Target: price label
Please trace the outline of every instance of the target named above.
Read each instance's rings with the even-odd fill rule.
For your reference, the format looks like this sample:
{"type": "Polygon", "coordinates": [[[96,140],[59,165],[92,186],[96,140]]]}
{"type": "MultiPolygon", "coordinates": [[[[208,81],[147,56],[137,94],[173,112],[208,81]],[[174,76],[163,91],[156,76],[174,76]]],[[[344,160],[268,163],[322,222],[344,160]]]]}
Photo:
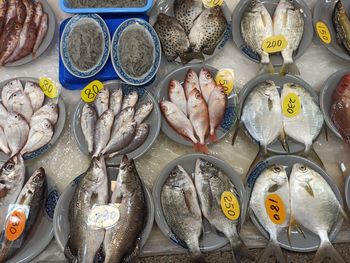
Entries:
{"type": "Polygon", "coordinates": [[[275,224],[279,225],[284,223],[286,219],[286,213],[284,204],[282,200],[279,195],[275,194],[270,194],[266,197],[265,201],[265,205],[266,211],[271,221],[275,224]]]}
{"type": "Polygon", "coordinates": [[[110,204],[108,205],[104,205],[94,206],[91,210],[88,216],[87,223],[88,225],[93,227],[97,229],[108,228],[109,228],[115,225],[118,221],[120,217],[120,214],[118,206],[114,204],[110,204]]]}
{"type": "Polygon", "coordinates": [[[324,22],[319,21],[319,22],[316,23],[316,31],[321,41],[326,44],[330,44],[331,42],[332,41],[330,32],[327,26],[324,22]]]}
{"type": "Polygon", "coordinates": [[[58,96],[58,92],[57,85],[50,79],[46,77],[41,77],[39,80],[39,85],[40,87],[43,91],[46,96],[50,98],[55,98],[58,96]]]}
{"type": "Polygon", "coordinates": [[[13,209],[9,208],[10,213],[9,211],[5,224],[5,233],[6,239],[10,241],[14,241],[18,239],[21,236],[25,229],[27,217],[29,212],[29,209],[24,206],[21,206],[13,205],[17,208],[13,209]]]}
{"type": "Polygon", "coordinates": [[[267,52],[268,53],[275,53],[283,51],[286,47],[287,47],[288,43],[286,39],[283,35],[276,35],[278,36],[273,36],[265,39],[263,42],[262,47],[263,51],[267,52]]]}
{"type": "Polygon", "coordinates": [[[202,0],[203,3],[206,8],[209,8],[217,6],[221,6],[223,4],[224,0],[202,0]]]}
{"type": "Polygon", "coordinates": [[[289,94],[285,96],[283,100],[282,107],[283,113],[286,117],[291,118],[298,116],[301,110],[301,104],[300,99],[297,94],[293,93],[289,93],[289,94]]]}
{"type": "Polygon", "coordinates": [[[224,87],[225,94],[229,95],[232,91],[234,86],[234,71],[231,69],[220,69],[216,75],[215,80],[216,84],[224,87]]]}
{"type": "Polygon", "coordinates": [[[104,88],[104,87],[103,83],[97,80],[95,80],[90,83],[83,89],[81,93],[81,97],[83,101],[89,103],[94,101],[96,97],[100,90],[104,88]]]}
{"type": "Polygon", "coordinates": [[[233,221],[238,219],[240,215],[240,208],[239,203],[236,197],[232,192],[226,191],[222,193],[221,198],[221,207],[224,214],[228,219],[233,221]]]}

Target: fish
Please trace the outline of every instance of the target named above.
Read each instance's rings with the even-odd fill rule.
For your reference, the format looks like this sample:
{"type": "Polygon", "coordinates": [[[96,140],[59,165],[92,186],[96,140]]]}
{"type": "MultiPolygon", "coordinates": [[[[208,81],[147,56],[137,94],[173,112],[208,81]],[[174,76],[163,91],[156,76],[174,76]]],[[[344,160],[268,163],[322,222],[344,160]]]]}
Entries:
{"type": "Polygon", "coordinates": [[[8,112],[7,110],[1,102],[0,103],[0,127],[4,127],[5,126],[7,122],[8,112]]]}
{"type": "Polygon", "coordinates": [[[86,142],[88,146],[88,151],[90,154],[93,153],[94,147],[94,137],[97,119],[97,113],[95,108],[93,104],[91,104],[86,103],[83,107],[80,120],[81,124],[81,128],[86,142]]]}
{"type": "Polygon", "coordinates": [[[197,145],[198,141],[194,134],[194,129],[191,122],[181,110],[173,103],[169,101],[164,100],[160,102],[160,107],[168,123],[177,133],[186,138],[192,141],[193,145],[197,145]]]}
{"type": "Polygon", "coordinates": [[[209,100],[210,96],[216,85],[216,83],[213,78],[209,70],[204,68],[203,67],[200,71],[199,76],[199,83],[200,89],[204,98],[207,103],[209,103],[209,100]]]}
{"type": "Polygon", "coordinates": [[[108,89],[109,88],[104,88],[100,90],[95,99],[94,104],[99,118],[109,107],[109,101],[110,93],[108,89]]]}
{"type": "Polygon", "coordinates": [[[283,131],[283,121],[281,101],[279,93],[273,81],[265,81],[257,86],[247,97],[243,105],[241,120],[251,137],[260,144],[266,154],[267,151],[267,146],[274,142],[283,131]]]}
{"type": "Polygon", "coordinates": [[[141,247],[140,246],[140,238],[148,215],[146,202],[143,185],[134,163],[133,159],[128,160],[128,159],[125,155],[121,162],[115,188],[112,195],[110,202],[118,206],[120,214],[120,217],[116,225],[106,230],[105,238],[103,243],[105,255],[105,263],[123,262],[127,259],[131,261],[139,255],[141,247]]]}
{"type": "Polygon", "coordinates": [[[3,105],[7,108],[8,106],[8,101],[12,94],[18,91],[23,91],[23,87],[21,81],[17,79],[14,79],[6,84],[3,88],[1,92],[1,97],[3,105]]]}
{"type": "Polygon", "coordinates": [[[227,96],[226,96],[224,87],[220,86],[215,86],[213,91],[212,91],[208,102],[209,120],[210,129],[209,132],[209,141],[216,141],[217,137],[215,132],[217,128],[222,122],[223,121],[226,110],[227,102],[227,96]]]}
{"type": "Polygon", "coordinates": [[[38,122],[33,126],[31,126],[29,132],[28,139],[21,152],[22,156],[24,154],[33,152],[41,148],[49,143],[53,136],[53,129],[52,125],[49,120],[43,118],[42,122],[38,122]]]}
{"type": "Polygon", "coordinates": [[[121,155],[130,153],[136,150],[137,149],[144,143],[148,136],[150,128],[150,124],[144,123],[142,123],[136,127],[136,131],[135,136],[129,144],[125,147],[124,148],[109,155],[108,158],[112,158],[117,155],[121,155]]]}
{"type": "Polygon", "coordinates": [[[273,35],[273,22],[271,17],[268,11],[262,2],[258,0],[252,0],[243,15],[241,22],[241,34],[246,46],[252,51],[256,53],[260,56],[260,62],[264,67],[267,72],[273,73],[274,69],[272,64],[270,60],[269,54],[262,49],[262,45],[265,39],[273,35]]]}
{"type": "Polygon", "coordinates": [[[222,38],[225,31],[227,27],[227,21],[222,10],[218,5],[214,7],[205,9],[195,21],[192,27],[188,36],[190,43],[193,52],[202,52],[207,55],[212,55],[216,47],[222,38]]]}
{"type": "Polygon", "coordinates": [[[32,52],[35,57],[36,53],[44,39],[46,35],[49,25],[48,19],[49,21],[48,14],[46,13],[44,13],[41,18],[38,30],[37,35],[34,46],[32,52]]]}
{"type": "Polygon", "coordinates": [[[349,109],[350,101],[350,74],[345,74],[340,81],[337,86],[332,96],[330,111],[330,116],[333,123],[347,144],[350,144],[350,107],[349,109]]]}
{"type": "Polygon", "coordinates": [[[323,116],[318,104],[308,91],[304,88],[299,85],[291,83],[284,83],[281,95],[281,100],[284,101],[285,97],[289,94],[293,93],[297,95],[300,101],[300,113],[293,117],[288,117],[283,114],[283,125],[286,135],[290,137],[296,141],[302,143],[305,148],[305,152],[309,152],[312,146],[313,142],[319,134],[323,126],[324,121],[323,116]]]}
{"type": "Polygon", "coordinates": [[[110,110],[111,108],[115,116],[121,111],[122,104],[123,98],[123,92],[121,88],[115,88],[117,89],[113,90],[110,96],[110,110]]]}
{"type": "MultiPolygon", "coordinates": [[[[26,223],[26,229],[29,229],[23,232],[21,236],[24,239],[34,224],[36,220],[43,203],[45,191],[45,172],[43,168],[39,168],[39,169],[35,171],[25,184],[18,197],[15,203],[19,205],[25,205],[29,207],[29,212],[26,223]]],[[[18,244],[15,245],[17,241],[10,241],[5,239],[0,247],[0,262],[5,262],[6,259],[12,257],[18,248],[18,244]]]]}
{"type": "Polygon", "coordinates": [[[0,150],[7,155],[10,155],[11,152],[8,146],[7,140],[3,129],[4,128],[0,127],[0,150]]]}
{"type": "Polygon", "coordinates": [[[40,122],[44,119],[48,119],[51,123],[54,126],[57,122],[59,113],[58,112],[58,108],[57,101],[53,100],[49,100],[49,101],[36,111],[33,115],[30,121],[30,126],[36,125],[35,124],[36,122],[40,122]]]}
{"type": "Polygon", "coordinates": [[[8,104],[7,108],[9,112],[16,112],[20,114],[25,118],[27,122],[30,122],[31,118],[33,114],[33,110],[30,99],[29,98],[24,92],[25,91],[19,90],[21,91],[17,91],[10,96],[8,100],[8,104]]]}
{"type": "Polygon", "coordinates": [[[45,95],[41,88],[35,83],[30,81],[28,81],[25,83],[24,92],[28,97],[30,100],[33,111],[34,112],[35,112],[41,107],[42,107],[45,97],[45,95]]]}
{"type": "Polygon", "coordinates": [[[345,9],[345,8],[341,0],[338,0],[335,6],[335,7],[333,15],[333,19],[334,29],[335,27],[338,42],[343,45],[347,52],[350,53],[350,21],[345,9]]]}
{"type": "Polygon", "coordinates": [[[11,156],[15,155],[22,149],[26,142],[28,138],[29,132],[29,126],[24,117],[23,118],[20,114],[13,112],[8,113],[8,118],[7,123],[4,128],[4,131],[9,148],[11,151],[11,156]]]}
{"type": "Polygon", "coordinates": [[[40,22],[43,15],[43,6],[41,2],[36,2],[34,5],[35,11],[33,20],[35,24],[37,30],[39,28],[40,22]]]}
{"type": "Polygon", "coordinates": [[[176,239],[180,242],[184,242],[188,249],[193,262],[203,263],[205,260],[200,250],[199,244],[199,240],[202,230],[202,218],[201,211],[196,190],[191,178],[181,165],[177,165],[171,172],[164,185],[161,191],[161,203],[166,221],[176,239]]]}
{"type": "Polygon", "coordinates": [[[208,107],[201,93],[196,89],[189,94],[187,108],[190,120],[193,126],[195,133],[199,139],[199,143],[195,145],[195,149],[200,152],[204,153],[208,153],[208,149],[206,145],[205,138],[209,131],[209,116],[208,107]]]}
{"type": "Polygon", "coordinates": [[[179,81],[172,79],[174,80],[171,80],[170,79],[168,92],[169,100],[178,106],[183,113],[187,116],[187,102],[185,93],[184,89],[179,81]]]}
{"type": "Polygon", "coordinates": [[[137,105],[138,99],[138,95],[137,91],[132,91],[123,98],[122,106],[122,110],[128,107],[135,107],[136,103],[137,105]]]}
{"type": "Polygon", "coordinates": [[[12,19],[16,19],[17,21],[16,13],[17,15],[16,6],[16,0],[8,0],[7,3],[8,1],[8,6],[6,16],[6,20],[5,24],[6,24],[12,19]]]}
{"type": "Polygon", "coordinates": [[[94,262],[94,259],[102,244],[104,239],[105,231],[104,229],[96,229],[89,225],[88,225],[87,221],[91,208],[96,205],[104,205],[108,203],[108,179],[105,164],[103,157],[98,158],[93,158],[87,171],[81,175],[73,194],[70,204],[69,214],[70,222],[70,234],[64,250],[65,255],[73,262],[94,262]]]}
{"type": "Polygon", "coordinates": [[[94,143],[95,147],[93,155],[93,157],[95,157],[99,156],[102,151],[106,146],[111,137],[111,133],[114,117],[112,110],[108,109],[97,119],[94,138],[94,143]]]}
{"type": "Polygon", "coordinates": [[[152,101],[148,101],[140,105],[139,106],[136,110],[134,118],[135,122],[139,125],[150,115],[152,111],[154,106],[152,101]]]}
{"type": "Polygon", "coordinates": [[[132,122],[134,118],[135,112],[135,111],[134,107],[128,107],[124,109],[115,117],[113,125],[111,134],[113,135],[116,134],[121,127],[126,125],[128,123],[132,122]]]}
{"type": "Polygon", "coordinates": [[[328,234],[337,220],[339,215],[341,214],[346,217],[346,215],[342,207],[332,189],[324,178],[314,170],[302,163],[294,163],[290,177],[290,195],[291,211],[292,211],[290,223],[289,234],[295,223],[298,223],[320,237],[320,245],[313,260],[314,263],[322,262],[327,257],[335,262],[345,262],[330,242],[328,234]]]}
{"type": "Polygon", "coordinates": [[[199,92],[200,90],[199,79],[197,74],[193,69],[189,69],[186,74],[184,82],[184,86],[185,94],[188,101],[189,95],[192,91],[192,90],[197,89],[199,92]]]}
{"type": "Polygon", "coordinates": [[[269,242],[259,259],[259,262],[265,262],[270,256],[274,255],[277,259],[278,262],[285,263],[287,262],[284,256],[277,240],[279,235],[289,224],[290,211],[289,180],[286,171],[286,167],[282,165],[275,165],[275,164],[266,168],[257,178],[253,186],[249,202],[249,212],[254,214],[269,235],[269,242]],[[286,213],[285,221],[280,224],[274,224],[271,220],[265,208],[265,201],[269,194],[277,194],[281,199],[284,205],[286,213]]]}
{"type": "Polygon", "coordinates": [[[20,35],[22,30],[22,26],[18,23],[16,19],[12,19],[9,23],[10,23],[8,28],[6,24],[4,30],[8,33],[5,38],[5,39],[2,44],[2,48],[0,52],[0,66],[2,66],[7,63],[8,58],[12,55],[15,50],[17,46],[20,39],[20,35]]]}
{"type": "Polygon", "coordinates": [[[26,8],[26,7],[23,2],[22,0],[16,0],[16,13],[17,21],[22,25],[23,25],[26,18],[27,13],[26,8]]]}
{"type": "MultiPolygon", "coordinates": [[[[8,3],[7,1],[3,1],[1,2],[0,3],[0,40],[1,38],[2,33],[3,35],[3,30],[5,26],[6,20],[6,14],[8,7],[8,3]]],[[[0,46],[0,51],[1,49],[1,44],[0,46]]]]}
{"type": "Polygon", "coordinates": [[[197,18],[202,12],[204,8],[203,6],[203,2],[200,0],[175,0],[173,5],[175,18],[179,21],[182,26],[187,34],[189,34],[194,22],[197,18]]]}

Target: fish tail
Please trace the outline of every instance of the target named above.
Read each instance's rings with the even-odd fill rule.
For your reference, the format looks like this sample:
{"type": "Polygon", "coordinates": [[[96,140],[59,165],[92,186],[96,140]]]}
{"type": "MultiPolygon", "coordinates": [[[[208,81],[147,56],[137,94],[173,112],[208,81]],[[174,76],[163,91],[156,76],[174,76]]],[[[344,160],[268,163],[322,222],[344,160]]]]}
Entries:
{"type": "Polygon", "coordinates": [[[71,238],[69,237],[66,245],[64,249],[64,254],[66,258],[67,258],[70,263],[77,263],[78,261],[76,251],[72,251],[71,248],[71,244],[70,246],[71,240],[71,238]]]}
{"type": "Polygon", "coordinates": [[[197,52],[191,51],[193,52],[186,53],[180,56],[179,56],[182,63],[183,64],[185,65],[186,64],[192,60],[195,59],[202,60],[202,61],[204,60],[204,56],[202,52],[197,52]]]}
{"type": "Polygon", "coordinates": [[[202,144],[199,142],[197,143],[195,143],[194,146],[194,150],[198,152],[205,153],[203,154],[208,154],[209,151],[207,146],[206,144],[202,144]]]}
{"type": "Polygon", "coordinates": [[[277,260],[277,262],[281,263],[285,263],[287,262],[284,256],[281,248],[275,239],[270,239],[270,240],[268,244],[260,258],[259,257],[258,263],[262,263],[266,261],[270,256],[275,256],[277,260]]]}
{"type": "Polygon", "coordinates": [[[345,263],[344,259],[341,256],[338,252],[333,246],[329,240],[323,240],[319,248],[316,253],[314,260],[313,258],[313,263],[316,263],[323,262],[324,259],[327,258],[331,259],[331,261],[339,263],[345,263]]]}
{"type": "Polygon", "coordinates": [[[259,73],[266,73],[271,74],[275,73],[275,69],[272,63],[270,62],[266,63],[265,62],[259,71],[259,73]]]}
{"type": "Polygon", "coordinates": [[[289,63],[283,64],[282,69],[281,67],[280,75],[283,76],[289,73],[289,74],[296,75],[300,75],[300,72],[295,62],[291,63],[289,63]]]}
{"type": "Polygon", "coordinates": [[[254,262],[256,261],[254,257],[250,252],[248,248],[240,237],[237,234],[234,239],[230,241],[233,259],[233,262],[236,263],[234,262],[240,263],[242,260],[242,258],[246,258],[249,259],[254,262]]]}
{"type": "Polygon", "coordinates": [[[215,133],[211,134],[210,134],[208,138],[209,141],[212,142],[216,141],[217,139],[217,137],[215,133]]]}
{"type": "Polygon", "coordinates": [[[290,152],[289,146],[287,141],[286,136],[284,129],[283,128],[280,134],[280,141],[284,150],[288,153],[290,152]]]}
{"type": "Polygon", "coordinates": [[[191,261],[193,263],[206,263],[206,261],[203,254],[199,253],[195,253],[197,254],[192,254],[190,255],[191,261]]]}

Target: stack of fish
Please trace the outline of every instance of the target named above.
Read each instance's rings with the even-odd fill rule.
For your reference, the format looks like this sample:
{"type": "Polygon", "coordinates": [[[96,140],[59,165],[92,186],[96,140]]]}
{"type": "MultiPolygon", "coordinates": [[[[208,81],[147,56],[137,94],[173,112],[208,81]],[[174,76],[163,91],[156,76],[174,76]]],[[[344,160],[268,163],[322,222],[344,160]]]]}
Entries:
{"type": "Polygon", "coordinates": [[[203,228],[202,215],[206,218],[213,227],[225,235],[229,241],[234,254],[234,258],[242,256],[250,257],[247,249],[240,237],[237,229],[240,223],[240,217],[236,220],[229,220],[223,213],[220,202],[222,193],[229,190],[237,199],[240,203],[240,198],[235,187],[227,176],[218,167],[206,160],[198,159],[196,162],[194,179],[195,183],[193,183],[192,179],[182,166],[178,165],[173,169],[165,183],[161,192],[161,202],[164,215],[168,225],[179,241],[183,243],[188,249],[191,255],[193,262],[205,262],[200,250],[199,241],[203,228]]]}
{"type": "Polygon", "coordinates": [[[283,60],[283,66],[281,70],[282,75],[288,72],[299,75],[301,74],[293,61],[293,54],[298,48],[304,32],[304,26],[303,11],[294,6],[293,0],[280,0],[272,19],[268,11],[264,5],[260,0],[252,0],[242,18],[241,25],[241,34],[248,48],[259,55],[263,65],[267,67],[267,72],[273,72],[274,70],[272,65],[270,62],[269,54],[262,49],[263,43],[265,39],[274,35],[283,35],[287,41],[287,46],[281,53],[283,60]]]}
{"type": "Polygon", "coordinates": [[[350,21],[348,16],[347,15],[344,5],[341,0],[338,0],[336,4],[333,16],[333,21],[335,29],[337,34],[337,38],[339,43],[344,46],[348,53],[350,53],[350,21]]]}
{"type": "MultiPolygon", "coordinates": [[[[9,159],[2,167],[0,170],[0,194],[0,226],[2,231],[5,226],[8,209],[11,204],[25,205],[29,207],[29,212],[25,226],[25,230],[20,237],[23,241],[35,223],[38,213],[42,206],[44,200],[45,190],[45,170],[41,167],[33,173],[26,182],[25,169],[24,162],[21,155],[18,154],[9,159]]],[[[7,259],[13,256],[15,252],[20,246],[17,240],[11,241],[4,237],[4,241],[0,243],[0,262],[6,262],[7,259]]]]}
{"type": "Polygon", "coordinates": [[[169,101],[165,100],[160,102],[160,107],[166,119],[172,128],[179,134],[192,141],[195,150],[205,153],[209,153],[206,144],[206,136],[210,142],[217,139],[215,131],[222,121],[226,110],[227,101],[227,97],[222,86],[217,85],[208,69],[202,68],[198,76],[194,70],[189,69],[185,79],[183,88],[179,81],[175,80],[171,80],[169,84],[169,101]]]}
{"type": "MultiPolygon", "coordinates": [[[[286,141],[286,135],[305,146],[305,152],[309,151],[314,141],[321,131],[323,124],[323,116],[317,103],[307,90],[299,85],[291,83],[285,83],[283,86],[281,97],[276,86],[273,81],[266,81],[260,84],[249,93],[244,103],[242,112],[241,119],[250,135],[263,147],[265,154],[267,150],[267,146],[274,142],[279,136],[286,151],[289,151],[288,145],[286,141]],[[291,94],[295,94],[298,98],[300,102],[299,112],[294,116],[287,116],[282,109],[284,99],[291,94]]],[[[293,104],[290,105],[293,107],[298,107],[293,104]]],[[[292,99],[295,104],[297,102],[292,99]]]]}
{"type": "Polygon", "coordinates": [[[103,88],[96,97],[94,103],[88,103],[84,104],[81,115],[81,128],[87,144],[89,153],[94,157],[101,155],[107,155],[111,158],[116,155],[123,155],[132,152],[141,146],[148,137],[150,125],[142,122],[150,115],[154,107],[153,102],[149,101],[141,104],[137,106],[138,102],[138,91],[132,91],[127,94],[123,95],[123,91],[121,87],[116,87],[111,93],[108,88],[103,88]]]}
{"type": "Polygon", "coordinates": [[[38,2],[33,2],[33,0],[4,0],[0,2],[0,66],[16,61],[31,54],[35,55],[45,36],[48,28],[48,14],[44,12],[42,3],[38,2]]]}
{"type": "Polygon", "coordinates": [[[42,90],[37,83],[29,81],[25,81],[24,89],[20,80],[16,79],[6,84],[2,89],[1,93],[0,114],[0,150],[8,155],[13,156],[19,153],[23,155],[27,153],[31,153],[41,148],[49,143],[54,133],[54,126],[58,119],[58,109],[57,102],[50,100],[44,104],[45,96],[42,90]]]}
{"type": "Polygon", "coordinates": [[[270,241],[259,261],[263,262],[272,255],[276,256],[279,262],[287,262],[284,257],[277,240],[278,235],[289,226],[289,242],[292,247],[291,230],[296,226],[300,233],[304,234],[300,226],[304,227],[316,235],[320,237],[321,243],[319,248],[313,261],[315,263],[322,262],[327,257],[331,259],[335,262],[344,262],[329,240],[328,234],[338,219],[339,214],[346,215],[341,205],[332,189],[324,178],[314,170],[301,163],[294,163],[289,180],[284,165],[273,165],[264,170],[261,175],[257,178],[253,188],[250,200],[249,207],[252,212],[270,236],[270,241]],[[269,194],[277,194],[281,199],[285,208],[285,220],[280,224],[276,224],[272,222],[265,207],[265,200],[269,194]]]}
{"type": "Polygon", "coordinates": [[[115,188],[111,197],[109,197],[108,184],[108,178],[105,163],[103,157],[93,158],[90,168],[82,175],[76,188],[70,204],[70,235],[65,250],[65,255],[73,262],[94,262],[95,258],[103,258],[105,263],[112,263],[128,262],[139,255],[140,245],[140,239],[147,216],[147,206],[142,184],[133,160],[128,160],[125,155],[120,165],[115,188]],[[112,226],[108,228],[99,228],[89,225],[88,218],[92,208],[96,206],[109,204],[108,203],[118,207],[120,216],[118,221],[112,226]]]}
{"type": "Polygon", "coordinates": [[[204,60],[203,53],[207,55],[212,55],[216,47],[222,38],[227,26],[227,21],[221,8],[222,7],[217,6],[210,8],[204,8],[202,0],[176,0],[174,3],[174,8],[175,18],[162,13],[160,13],[154,26],[162,45],[162,49],[168,61],[171,62],[179,57],[184,65],[195,58],[204,60]]]}

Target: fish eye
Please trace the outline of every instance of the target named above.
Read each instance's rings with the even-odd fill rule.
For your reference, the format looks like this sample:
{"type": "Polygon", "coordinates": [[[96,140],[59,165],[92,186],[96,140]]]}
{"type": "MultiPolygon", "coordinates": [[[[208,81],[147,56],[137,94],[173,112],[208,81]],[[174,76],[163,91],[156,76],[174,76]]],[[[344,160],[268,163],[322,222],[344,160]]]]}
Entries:
{"type": "Polygon", "coordinates": [[[300,168],[302,171],[306,171],[307,168],[305,167],[307,166],[301,165],[300,168]]]}
{"type": "Polygon", "coordinates": [[[198,99],[200,99],[201,96],[199,92],[196,92],[195,98],[198,99]]]}
{"type": "Polygon", "coordinates": [[[190,78],[192,78],[193,74],[192,76],[192,73],[189,73],[188,76],[190,78]]]}
{"type": "Polygon", "coordinates": [[[7,171],[8,170],[12,170],[14,168],[14,164],[12,163],[8,163],[6,166],[7,171]]]}
{"type": "Polygon", "coordinates": [[[208,73],[207,72],[206,78],[209,79],[210,79],[211,75],[208,73]]]}
{"type": "Polygon", "coordinates": [[[37,177],[36,175],[33,179],[34,184],[35,183],[38,183],[39,181],[38,175],[37,177]]]}
{"type": "Polygon", "coordinates": [[[278,173],[279,172],[281,171],[281,168],[277,166],[275,166],[273,170],[278,173]]]}

